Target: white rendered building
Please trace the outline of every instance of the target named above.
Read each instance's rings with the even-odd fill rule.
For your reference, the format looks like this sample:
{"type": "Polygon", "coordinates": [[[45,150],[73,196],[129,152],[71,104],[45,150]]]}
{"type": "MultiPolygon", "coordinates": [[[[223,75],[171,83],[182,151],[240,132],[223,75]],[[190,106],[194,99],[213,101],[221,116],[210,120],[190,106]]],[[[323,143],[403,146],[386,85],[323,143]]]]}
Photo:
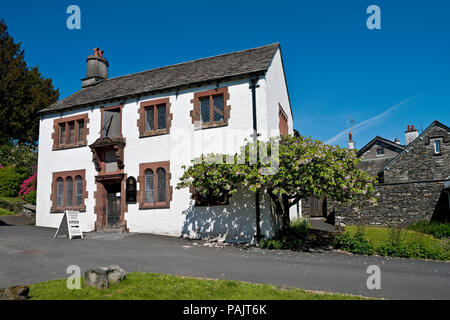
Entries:
{"type": "MultiPolygon", "coordinates": [[[[227,241],[252,242],[256,233],[255,195],[245,190],[234,195],[225,203],[202,203],[196,199],[188,188],[177,190],[176,186],[183,172],[182,165],[190,165],[192,159],[211,152],[234,154],[244,143],[245,139],[251,140],[254,128],[253,118],[255,105],[257,130],[260,139],[293,133],[293,120],[279,43],[266,46],[183,63],[115,78],[108,79],[108,63],[101,50],[95,49],[95,54],[88,57],[86,78],[82,80],[82,89],[41,111],[40,124],[36,226],[57,227],[65,210],[80,210],[82,231],[87,232],[107,229],[178,236],[212,238],[227,241]]],[[[260,194],[260,233],[267,238],[273,236],[280,226],[268,195],[260,194]]]]}

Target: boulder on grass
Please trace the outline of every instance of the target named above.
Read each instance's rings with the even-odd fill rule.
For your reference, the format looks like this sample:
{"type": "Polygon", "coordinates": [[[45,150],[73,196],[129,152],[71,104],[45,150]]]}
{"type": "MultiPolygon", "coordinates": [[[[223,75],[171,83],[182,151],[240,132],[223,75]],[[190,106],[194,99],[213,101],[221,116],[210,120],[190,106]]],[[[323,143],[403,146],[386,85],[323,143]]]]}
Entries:
{"type": "Polygon", "coordinates": [[[85,272],[85,287],[90,287],[88,286],[95,287],[101,289],[108,288],[109,283],[117,283],[121,281],[126,278],[126,273],[124,269],[117,265],[111,265],[113,266],[99,268],[91,269],[85,272]]]}
{"type": "Polygon", "coordinates": [[[85,287],[94,287],[99,289],[103,289],[108,287],[109,283],[107,273],[107,268],[94,268],[96,269],[91,269],[85,272],[85,287]]]}
{"type": "Polygon", "coordinates": [[[126,273],[124,269],[117,265],[114,265],[107,267],[107,275],[109,283],[117,283],[121,281],[126,278],[126,273]]]}
{"type": "Polygon", "coordinates": [[[8,288],[0,289],[0,300],[24,300],[28,299],[29,287],[27,286],[14,286],[8,288]]]}

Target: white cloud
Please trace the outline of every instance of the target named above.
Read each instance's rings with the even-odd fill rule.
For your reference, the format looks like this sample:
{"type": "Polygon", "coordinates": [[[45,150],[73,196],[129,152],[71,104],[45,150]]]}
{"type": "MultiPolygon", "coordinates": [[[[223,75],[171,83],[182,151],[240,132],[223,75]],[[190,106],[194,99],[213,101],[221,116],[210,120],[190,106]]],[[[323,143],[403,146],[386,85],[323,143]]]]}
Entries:
{"type": "Polygon", "coordinates": [[[369,119],[367,119],[337,134],[325,142],[328,144],[331,144],[339,140],[343,137],[350,131],[354,131],[357,129],[361,130],[367,127],[373,122],[382,118],[386,116],[394,110],[400,106],[414,99],[417,96],[413,96],[411,97],[406,99],[392,106],[383,112],[369,119]]]}

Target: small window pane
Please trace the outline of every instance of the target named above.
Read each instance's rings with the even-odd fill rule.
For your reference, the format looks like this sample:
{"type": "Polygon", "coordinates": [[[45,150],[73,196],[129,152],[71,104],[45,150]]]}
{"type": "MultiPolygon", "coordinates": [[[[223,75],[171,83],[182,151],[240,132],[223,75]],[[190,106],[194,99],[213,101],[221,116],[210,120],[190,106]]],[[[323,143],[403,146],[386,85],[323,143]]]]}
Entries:
{"type": "Polygon", "coordinates": [[[199,99],[200,101],[201,122],[210,122],[210,97],[203,97],[199,99]]]}
{"type": "Polygon", "coordinates": [[[74,143],[75,139],[75,123],[76,122],[72,121],[68,123],[69,127],[68,142],[68,144],[70,144],[74,143]]]}
{"type": "Polygon", "coordinates": [[[57,181],[57,201],[56,206],[59,207],[63,207],[64,197],[64,183],[62,178],[58,178],[57,181]]]}
{"type": "Polygon", "coordinates": [[[154,107],[152,106],[145,109],[145,131],[150,131],[154,130],[154,107]]]}
{"type": "Polygon", "coordinates": [[[164,104],[157,106],[158,118],[158,129],[165,129],[166,127],[166,105],[164,104]]]}
{"type": "Polygon", "coordinates": [[[214,121],[223,121],[224,119],[224,99],[223,95],[218,95],[213,97],[214,109],[214,121]]]}
{"type": "Polygon", "coordinates": [[[148,203],[153,203],[154,201],[154,174],[152,170],[151,169],[147,169],[145,172],[145,202],[148,203]]]}
{"type": "Polygon", "coordinates": [[[435,140],[434,143],[435,149],[435,153],[440,153],[440,142],[439,140],[435,140]]]}
{"type": "Polygon", "coordinates": [[[75,205],[77,206],[81,206],[82,204],[83,186],[83,182],[81,177],[79,176],[77,176],[76,179],[76,201],[75,205]]]}
{"type": "Polygon", "coordinates": [[[73,192],[73,179],[70,177],[69,176],[66,180],[66,189],[67,187],[66,196],[66,206],[72,206],[73,192]]]}
{"type": "Polygon", "coordinates": [[[59,125],[60,134],[59,137],[59,143],[60,145],[65,144],[66,136],[66,127],[65,123],[63,123],[59,125]]]}
{"type": "Polygon", "coordinates": [[[84,140],[84,120],[80,120],[77,122],[78,128],[77,142],[83,142],[84,140]]]}
{"type": "Polygon", "coordinates": [[[162,168],[158,168],[157,173],[158,185],[158,202],[165,202],[166,200],[166,171],[162,168]]]}

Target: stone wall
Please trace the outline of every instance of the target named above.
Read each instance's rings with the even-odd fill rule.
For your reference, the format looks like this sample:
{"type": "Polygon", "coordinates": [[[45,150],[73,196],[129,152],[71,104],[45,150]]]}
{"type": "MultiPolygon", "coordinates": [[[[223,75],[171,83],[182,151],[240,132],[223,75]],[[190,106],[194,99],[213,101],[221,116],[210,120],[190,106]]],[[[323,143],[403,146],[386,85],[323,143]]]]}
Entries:
{"type": "Polygon", "coordinates": [[[374,205],[370,205],[364,208],[350,207],[341,208],[337,207],[335,210],[335,225],[353,225],[357,224],[387,226],[391,226],[395,225],[402,226],[406,226],[422,220],[430,220],[435,212],[435,210],[444,187],[444,182],[433,182],[411,183],[377,185],[375,188],[375,195],[378,202],[374,205]]]}
{"type": "Polygon", "coordinates": [[[384,183],[375,186],[375,195],[377,203],[364,208],[350,207],[335,207],[335,225],[351,225],[358,224],[391,226],[395,225],[406,226],[422,220],[429,220],[438,216],[450,216],[448,205],[440,203],[447,200],[442,195],[445,189],[444,181],[449,179],[450,173],[450,133],[448,129],[438,124],[432,124],[415,142],[408,146],[408,151],[401,154],[398,159],[391,164],[388,170],[384,170],[384,183]],[[433,140],[441,139],[441,154],[435,154],[433,140]]]}

